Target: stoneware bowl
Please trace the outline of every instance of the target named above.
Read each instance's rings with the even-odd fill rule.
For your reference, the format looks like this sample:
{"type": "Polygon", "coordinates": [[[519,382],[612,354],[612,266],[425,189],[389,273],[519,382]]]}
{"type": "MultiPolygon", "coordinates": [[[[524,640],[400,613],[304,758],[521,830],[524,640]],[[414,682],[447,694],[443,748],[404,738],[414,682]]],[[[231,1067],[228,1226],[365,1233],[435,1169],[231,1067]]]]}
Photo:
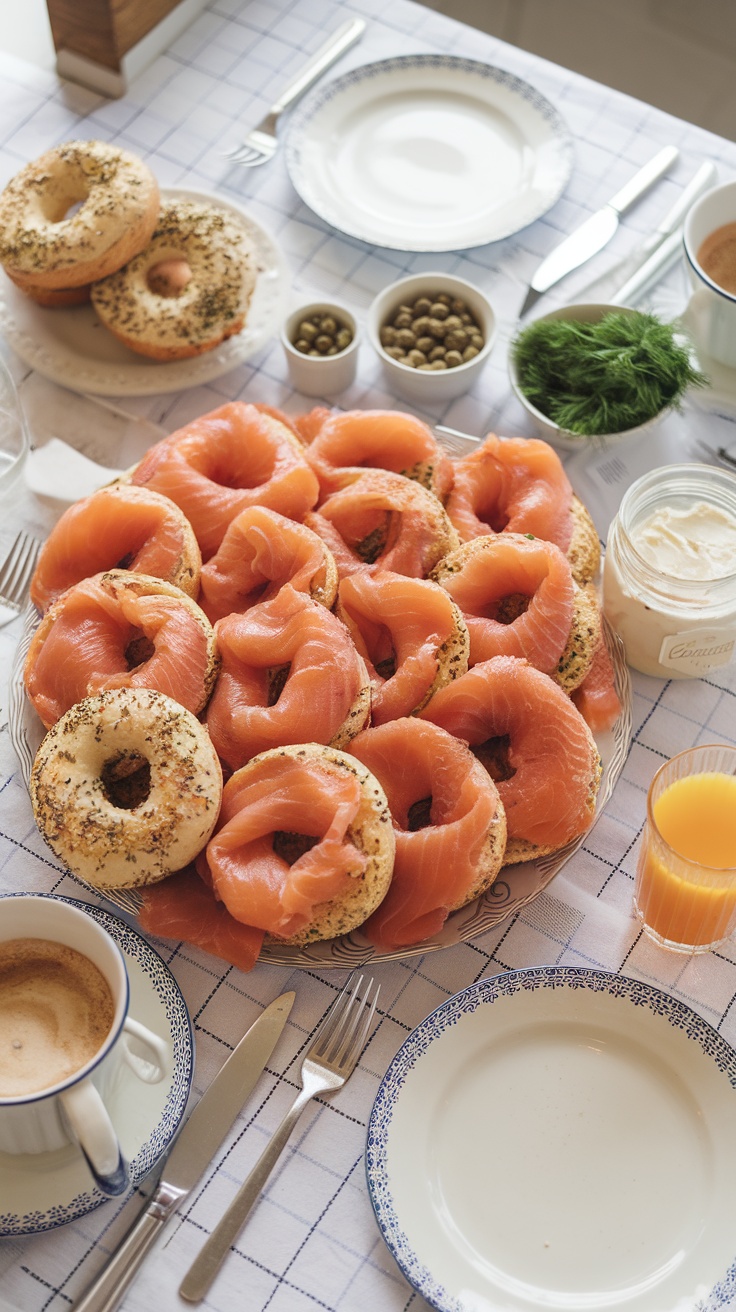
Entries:
{"type": "MultiPolygon", "coordinates": [[[[611,445],[639,435],[649,430],[671,411],[671,406],[664,407],[660,412],[645,422],[630,429],[608,434],[584,435],[571,432],[561,427],[536,408],[527,398],[520,387],[515,361],[512,342],[509,349],[508,366],[511,385],[516,396],[533,422],[537,435],[559,450],[578,451],[598,445],[611,445]]],[[[535,322],[562,319],[587,323],[596,322],[609,312],[614,312],[634,315],[640,312],[635,309],[613,304],[590,303],[566,306],[539,317],[535,322]]]]}
{"type": "Polygon", "coordinates": [[[344,390],[352,384],[356,376],[360,331],[354,316],[342,303],[314,302],[298,307],[289,314],[281,328],[281,341],[286,357],[291,381],[294,389],[306,395],[327,397],[344,390]],[[346,348],[334,355],[309,355],[297,349],[295,345],[300,324],[317,314],[334,318],[337,323],[348,328],[352,334],[352,340],[346,348]]]}
{"type": "Polygon", "coordinates": [[[477,380],[488,360],[496,336],[496,320],[491,304],[480,290],[465,280],[442,273],[427,272],[404,278],[389,285],[376,296],[369,309],[367,327],[368,338],[379,358],[387,388],[408,400],[429,405],[449,400],[467,391],[477,380]],[[424,294],[446,293],[465,302],[482,331],[485,344],[472,359],[455,367],[433,372],[418,369],[393,358],[381,344],[381,329],[392,321],[401,304],[414,302],[424,294]]]}

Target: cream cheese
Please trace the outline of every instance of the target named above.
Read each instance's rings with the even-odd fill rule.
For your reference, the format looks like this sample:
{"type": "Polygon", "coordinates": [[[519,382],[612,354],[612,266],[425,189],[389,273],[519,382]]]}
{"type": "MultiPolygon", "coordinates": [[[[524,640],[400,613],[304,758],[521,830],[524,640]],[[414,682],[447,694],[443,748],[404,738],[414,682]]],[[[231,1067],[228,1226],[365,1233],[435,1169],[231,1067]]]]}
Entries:
{"type": "Polygon", "coordinates": [[[631,532],[631,543],[649,565],[666,575],[694,581],[705,581],[724,578],[736,574],[736,520],[719,507],[701,500],[687,507],[662,506],[631,532]]]}

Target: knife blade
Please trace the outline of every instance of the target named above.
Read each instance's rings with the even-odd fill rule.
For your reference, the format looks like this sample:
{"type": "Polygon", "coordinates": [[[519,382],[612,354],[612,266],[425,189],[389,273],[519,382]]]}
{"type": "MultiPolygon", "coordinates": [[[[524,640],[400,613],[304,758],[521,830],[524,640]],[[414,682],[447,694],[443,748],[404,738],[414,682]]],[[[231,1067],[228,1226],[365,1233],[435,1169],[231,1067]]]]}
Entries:
{"type": "Polygon", "coordinates": [[[256,1084],[280,1036],[295,999],[295,992],[288,992],[273,1001],[250,1027],[196,1105],[176,1139],[163,1168],[162,1177],[150,1201],[96,1278],[73,1306],[73,1312],[113,1312],[132,1281],[143,1259],[165,1225],[206,1169],[256,1084]]]}
{"type": "Polygon", "coordinates": [[[611,239],[617,230],[621,216],[665,173],[680,156],[676,147],[665,147],[645,165],[599,210],[586,220],[557,246],[539,265],[532,279],[519,315],[523,317],[540,296],[564,277],[600,251],[611,239]]]}

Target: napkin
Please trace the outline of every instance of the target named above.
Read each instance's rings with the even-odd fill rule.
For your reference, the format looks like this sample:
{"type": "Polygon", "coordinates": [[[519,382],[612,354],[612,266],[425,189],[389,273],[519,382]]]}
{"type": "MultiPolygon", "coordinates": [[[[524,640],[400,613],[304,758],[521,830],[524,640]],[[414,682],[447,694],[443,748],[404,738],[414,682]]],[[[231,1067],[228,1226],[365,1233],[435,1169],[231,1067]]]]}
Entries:
{"type": "Polygon", "coordinates": [[[62,440],[54,437],[41,447],[33,448],[27,458],[25,472],[26,485],[37,495],[53,498],[58,501],[72,502],[89,495],[105,484],[122,475],[123,470],[103,466],[85,456],[62,440]]]}

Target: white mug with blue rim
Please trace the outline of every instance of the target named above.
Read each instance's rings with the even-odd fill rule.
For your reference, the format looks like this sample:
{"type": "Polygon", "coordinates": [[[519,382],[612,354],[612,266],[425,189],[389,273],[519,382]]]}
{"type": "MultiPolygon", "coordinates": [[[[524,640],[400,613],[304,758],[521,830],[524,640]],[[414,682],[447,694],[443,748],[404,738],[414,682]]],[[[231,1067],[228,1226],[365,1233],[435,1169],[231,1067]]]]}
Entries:
{"type": "Polygon", "coordinates": [[[129,983],[124,958],[117,944],[91,915],[75,906],[47,896],[22,895],[0,898],[0,1151],[11,1154],[41,1154],[76,1143],[86,1159],[97,1186],[106,1194],[119,1195],[129,1187],[129,1173],[106,1104],[124,1063],[145,1083],[159,1082],[171,1069],[171,1045],[129,1016],[129,983]]]}

